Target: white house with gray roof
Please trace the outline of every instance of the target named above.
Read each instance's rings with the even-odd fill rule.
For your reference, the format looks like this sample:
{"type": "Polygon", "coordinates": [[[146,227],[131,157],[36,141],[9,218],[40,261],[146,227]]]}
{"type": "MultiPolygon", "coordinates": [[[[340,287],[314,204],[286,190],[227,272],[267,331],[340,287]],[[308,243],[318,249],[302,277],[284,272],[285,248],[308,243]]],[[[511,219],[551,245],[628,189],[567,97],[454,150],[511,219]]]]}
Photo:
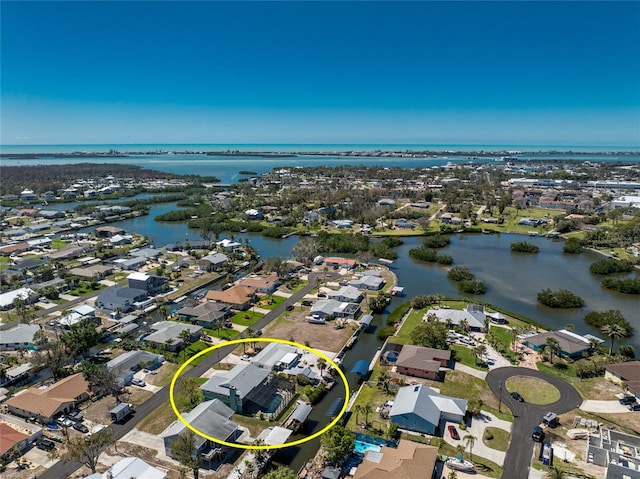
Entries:
{"type": "Polygon", "coordinates": [[[7,351],[7,350],[30,349],[37,349],[33,342],[33,338],[35,333],[40,330],[40,326],[20,323],[15,325],[15,323],[5,329],[0,330],[0,350],[7,351]]]}
{"type": "MultiPolygon", "coordinates": [[[[202,402],[191,411],[182,415],[187,422],[200,431],[212,437],[225,442],[233,442],[242,434],[237,424],[230,419],[234,412],[220,400],[216,399],[202,402]]],[[[200,457],[203,462],[208,462],[211,466],[211,459],[215,458],[218,463],[223,462],[225,457],[231,455],[233,451],[199,435],[195,435],[195,447],[194,454],[200,457]]],[[[175,458],[171,450],[171,446],[178,438],[180,434],[187,430],[185,424],[179,420],[175,420],[161,435],[167,456],[175,458]]]]}
{"type": "Polygon", "coordinates": [[[342,287],[337,291],[331,291],[327,293],[327,296],[332,299],[342,302],[360,303],[363,299],[363,295],[361,291],[357,288],[353,286],[348,285],[342,287]]]}
{"type": "Polygon", "coordinates": [[[271,374],[271,370],[263,368],[253,364],[245,363],[236,366],[228,372],[214,375],[206,382],[200,386],[206,400],[219,399],[230,407],[234,412],[242,412],[245,408],[249,396],[256,389],[262,386],[271,374]]]}
{"type": "Polygon", "coordinates": [[[433,318],[439,322],[448,323],[454,326],[466,325],[467,330],[484,332],[485,326],[486,315],[482,306],[468,304],[464,310],[446,309],[430,309],[423,315],[423,321],[427,321],[433,318]]]}
{"type": "Polygon", "coordinates": [[[221,253],[214,253],[203,257],[198,261],[199,269],[207,271],[219,271],[228,262],[229,258],[225,254],[221,253]]]}
{"type": "Polygon", "coordinates": [[[445,422],[461,423],[466,413],[467,400],[445,396],[424,385],[411,385],[399,389],[389,414],[390,421],[403,429],[433,435],[438,431],[442,432],[445,422]]]}
{"type": "Polygon", "coordinates": [[[142,350],[133,350],[120,355],[107,362],[106,367],[116,375],[119,385],[122,386],[130,384],[136,372],[142,368],[146,368],[151,370],[156,369],[162,364],[165,358],[161,355],[142,350]]]}
{"type": "Polygon", "coordinates": [[[183,346],[184,341],[181,337],[182,331],[188,331],[190,335],[189,343],[199,338],[203,328],[196,325],[187,324],[170,321],[160,321],[149,326],[156,332],[150,334],[142,339],[143,342],[151,344],[157,347],[165,347],[171,351],[175,351],[179,349],[183,346]]]}
{"type": "Polygon", "coordinates": [[[30,288],[23,287],[12,291],[10,291],[0,294],[0,310],[4,311],[13,308],[13,303],[17,298],[23,301],[27,304],[30,304],[34,302],[38,299],[39,295],[34,291],[30,288]]]}
{"type": "Polygon", "coordinates": [[[352,287],[369,290],[376,291],[381,289],[385,285],[385,280],[381,276],[371,275],[364,275],[360,277],[352,280],[349,283],[352,287]]]}

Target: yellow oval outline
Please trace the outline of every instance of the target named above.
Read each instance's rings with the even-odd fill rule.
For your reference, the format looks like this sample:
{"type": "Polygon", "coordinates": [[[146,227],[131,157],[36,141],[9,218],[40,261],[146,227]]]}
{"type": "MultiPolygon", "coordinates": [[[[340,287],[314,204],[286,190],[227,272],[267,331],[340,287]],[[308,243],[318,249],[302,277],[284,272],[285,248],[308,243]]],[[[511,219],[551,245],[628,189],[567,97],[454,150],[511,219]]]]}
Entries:
{"type": "Polygon", "coordinates": [[[248,450],[262,450],[279,449],[299,445],[309,441],[323,434],[337,424],[337,423],[345,413],[348,405],[349,391],[349,386],[346,378],[340,367],[332,360],[324,354],[319,351],[307,346],[295,342],[274,338],[245,338],[222,342],[199,352],[190,358],[180,367],[174,375],[170,384],[169,395],[170,404],[178,419],[190,430],[200,436],[213,442],[229,447],[248,450]],[[277,445],[261,445],[257,446],[226,442],[212,437],[197,429],[187,422],[177,408],[175,403],[174,392],[175,385],[179,376],[190,363],[201,356],[222,347],[234,344],[248,343],[249,342],[270,342],[286,344],[304,349],[326,360],[338,373],[345,387],[345,400],[344,405],[335,419],[321,430],[305,438],[277,445]]]}

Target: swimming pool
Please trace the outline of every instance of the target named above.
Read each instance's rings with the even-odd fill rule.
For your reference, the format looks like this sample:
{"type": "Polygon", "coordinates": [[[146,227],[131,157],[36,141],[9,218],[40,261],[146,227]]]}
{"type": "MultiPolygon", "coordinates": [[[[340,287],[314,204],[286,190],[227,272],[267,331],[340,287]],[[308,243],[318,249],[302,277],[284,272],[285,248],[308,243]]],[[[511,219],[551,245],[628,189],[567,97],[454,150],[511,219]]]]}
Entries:
{"type": "Polygon", "coordinates": [[[374,444],[369,443],[356,440],[355,443],[353,451],[360,454],[364,454],[368,451],[380,452],[381,450],[381,446],[374,444]]]}

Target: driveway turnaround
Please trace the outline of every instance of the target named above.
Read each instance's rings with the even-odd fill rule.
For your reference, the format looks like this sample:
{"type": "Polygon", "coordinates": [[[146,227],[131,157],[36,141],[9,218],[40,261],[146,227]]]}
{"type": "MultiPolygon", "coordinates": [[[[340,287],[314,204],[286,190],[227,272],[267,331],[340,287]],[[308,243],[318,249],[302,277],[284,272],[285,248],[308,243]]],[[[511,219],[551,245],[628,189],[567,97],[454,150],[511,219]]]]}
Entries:
{"type": "Polygon", "coordinates": [[[538,371],[526,368],[507,367],[499,368],[489,372],[486,378],[487,383],[494,394],[501,399],[503,405],[507,406],[514,415],[514,419],[511,442],[505,458],[503,478],[508,479],[528,479],[531,459],[535,443],[531,437],[534,427],[540,424],[544,415],[549,412],[561,414],[580,407],[583,401],[577,391],[569,384],[561,380],[538,371]],[[505,386],[505,380],[516,376],[531,377],[541,379],[555,386],[560,393],[560,399],[554,403],[545,405],[535,405],[524,402],[519,402],[512,398],[505,386]]]}

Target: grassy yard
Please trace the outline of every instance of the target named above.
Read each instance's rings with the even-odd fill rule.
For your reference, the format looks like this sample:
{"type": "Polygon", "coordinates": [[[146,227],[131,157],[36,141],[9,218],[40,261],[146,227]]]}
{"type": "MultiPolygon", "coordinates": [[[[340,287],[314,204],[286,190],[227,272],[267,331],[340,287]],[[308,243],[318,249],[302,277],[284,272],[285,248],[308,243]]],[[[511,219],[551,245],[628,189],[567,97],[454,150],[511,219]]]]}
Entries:
{"type": "Polygon", "coordinates": [[[270,310],[274,309],[279,305],[283,303],[287,299],[280,296],[267,296],[260,299],[256,305],[257,307],[270,310]]]}
{"type": "Polygon", "coordinates": [[[615,395],[623,392],[623,389],[619,386],[601,377],[599,378],[580,379],[572,382],[574,387],[584,399],[603,400],[613,400],[617,399],[615,395]]]}
{"type": "Polygon", "coordinates": [[[489,447],[501,451],[507,451],[509,445],[510,437],[510,433],[500,428],[487,427],[484,434],[482,439],[484,444],[489,447]]]}
{"type": "Polygon", "coordinates": [[[225,340],[229,340],[237,335],[239,333],[235,330],[230,328],[222,328],[218,329],[205,329],[204,331],[210,336],[225,340]]]}
{"type": "MultiPolygon", "coordinates": [[[[180,351],[178,355],[179,360],[183,363],[184,362],[199,352],[206,349],[210,347],[210,345],[202,341],[196,341],[189,346],[185,351],[180,351]]],[[[189,364],[196,365],[203,360],[204,360],[206,355],[203,355],[189,364]]]]}
{"type": "Polygon", "coordinates": [[[177,419],[168,400],[159,407],[148,415],[138,424],[137,429],[152,434],[157,435],[164,431],[173,421],[177,419]]]}
{"type": "MultiPolygon", "coordinates": [[[[513,417],[509,414],[498,412],[499,400],[491,391],[484,380],[475,377],[459,371],[448,371],[444,383],[440,383],[435,381],[431,382],[432,386],[439,389],[442,394],[449,396],[467,399],[478,397],[484,404],[482,408],[494,414],[501,419],[512,421],[513,417]]],[[[504,404],[502,404],[502,411],[508,411],[504,404]]]]}
{"type": "Polygon", "coordinates": [[[401,329],[398,331],[397,335],[393,338],[393,342],[399,344],[411,344],[411,338],[410,340],[411,333],[422,321],[422,319],[427,310],[426,307],[425,309],[413,310],[411,312],[404,322],[401,329]]]}
{"type": "Polygon", "coordinates": [[[488,371],[489,370],[488,366],[484,363],[478,363],[478,361],[472,350],[472,349],[463,346],[457,345],[452,345],[450,349],[455,352],[455,357],[456,361],[461,363],[472,368],[484,371],[488,371]]]}
{"type": "Polygon", "coordinates": [[[91,288],[88,283],[81,283],[76,288],[67,292],[67,294],[80,297],[89,294],[99,291],[107,287],[101,283],[96,283],[97,287],[95,289],[91,288]]]}
{"type": "Polygon", "coordinates": [[[563,366],[552,366],[546,363],[538,362],[536,365],[539,371],[555,376],[568,382],[572,384],[577,377],[575,370],[572,364],[561,361],[554,359],[556,364],[560,364],[563,366]]]}
{"type": "Polygon", "coordinates": [[[513,334],[513,330],[497,326],[491,325],[489,331],[489,336],[495,338],[496,343],[498,352],[505,356],[511,360],[515,360],[516,354],[511,348],[512,342],[514,338],[513,334]]]}
{"type": "Polygon", "coordinates": [[[515,376],[508,379],[505,384],[506,389],[510,392],[516,391],[520,393],[527,403],[539,405],[552,404],[560,399],[560,392],[556,387],[545,381],[537,378],[519,376],[515,376]]]}
{"type": "Polygon", "coordinates": [[[249,310],[247,311],[242,311],[237,313],[233,316],[231,318],[232,323],[244,326],[251,326],[265,315],[249,310]]]}

